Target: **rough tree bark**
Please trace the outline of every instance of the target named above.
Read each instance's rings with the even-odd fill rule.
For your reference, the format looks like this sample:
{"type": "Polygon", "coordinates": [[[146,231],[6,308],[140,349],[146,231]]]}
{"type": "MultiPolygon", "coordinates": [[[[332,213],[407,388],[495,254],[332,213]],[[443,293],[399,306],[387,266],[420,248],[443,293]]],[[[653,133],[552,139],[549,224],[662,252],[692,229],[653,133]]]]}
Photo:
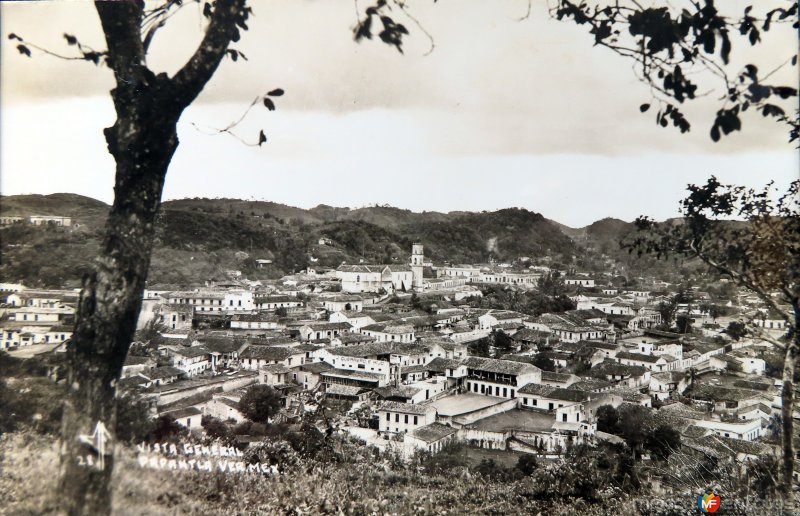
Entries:
{"type": "Polygon", "coordinates": [[[782,458],[783,480],[781,484],[781,491],[789,509],[794,509],[794,502],[792,488],[793,483],[795,454],[794,443],[794,425],[793,417],[795,402],[795,391],[794,376],[800,356],[800,304],[795,300],[793,304],[794,322],[792,338],[787,342],[787,347],[785,355],[781,394],[782,402],[781,413],[782,435],[782,458]]]}
{"type": "Polygon", "coordinates": [[[111,513],[110,481],[113,469],[113,435],[104,455],[104,468],[98,468],[97,450],[81,441],[80,436],[91,436],[100,421],[113,433],[116,420],[115,387],[134,334],[152,250],[155,218],[160,207],[162,189],[169,164],[178,145],[176,125],[184,109],[190,105],[213,75],[231,40],[238,38],[237,22],[246,19],[245,0],[217,0],[206,33],[199,47],[184,67],[172,79],[165,74],[156,75],[147,68],[141,30],[144,2],[95,2],[108,47],[108,64],[115,74],[116,86],[111,92],[117,116],[115,124],[104,131],[109,150],[116,162],[115,197],[107,220],[101,254],[96,260],[93,272],[84,277],[73,336],[67,350],[69,396],[65,399],[62,432],[59,499],[67,513],[94,515],[111,513]]]}

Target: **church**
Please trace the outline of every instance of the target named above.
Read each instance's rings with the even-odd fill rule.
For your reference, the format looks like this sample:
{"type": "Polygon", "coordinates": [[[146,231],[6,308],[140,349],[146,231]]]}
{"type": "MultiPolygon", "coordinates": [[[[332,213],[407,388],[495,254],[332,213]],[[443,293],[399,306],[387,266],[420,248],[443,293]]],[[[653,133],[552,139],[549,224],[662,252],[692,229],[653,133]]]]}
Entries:
{"type": "Polygon", "coordinates": [[[388,291],[409,291],[414,290],[421,291],[423,287],[423,273],[424,253],[423,244],[414,243],[412,247],[412,254],[409,264],[349,265],[342,265],[337,270],[337,276],[341,281],[342,292],[354,293],[388,291]]]}

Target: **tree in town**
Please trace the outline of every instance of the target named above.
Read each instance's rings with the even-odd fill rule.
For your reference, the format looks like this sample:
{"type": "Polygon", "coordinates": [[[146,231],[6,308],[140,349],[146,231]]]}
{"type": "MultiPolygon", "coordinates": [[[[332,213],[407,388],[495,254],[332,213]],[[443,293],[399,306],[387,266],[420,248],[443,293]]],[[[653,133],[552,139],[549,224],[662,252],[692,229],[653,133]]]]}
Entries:
{"type": "Polygon", "coordinates": [[[489,337],[485,337],[471,342],[468,345],[469,354],[474,356],[483,357],[487,358],[491,356],[491,349],[489,341],[490,341],[489,337]]]}
{"type": "Polygon", "coordinates": [[[532,362],[534,365],[544,371],[548,371],[552,372],[556,370],[556,366],[554,361],[549,357],[545,354],[541,353],[537,353],[532,362]]]}
{"type": "Polygon", "coordinates": [[[670,455],[680,447],[681,440],[680,433],[672,427],[662,423],[646,435],[644,446],[649,451],[658,458],[664,460],[668,459],[670,455]]]}
{"type": "Polygon", "coordinates": [[[148,439],[150,435],[155,429],[151,416],[150,404],[147,400],[132,394],[125,394],[117,397],[117,418],[115,430],[115,435],[118,440],[133,443],[148,439]]]}
{"type": "Polygon", "coordinates": [[[515,351],[515,343],[513,339],[506,333],[502,330],[497,330],[492,332],[493,344],[496,349],[498,353],[502,354],[515,351]]]}
{"type": "Polygon", "coordinates": [[[201,425],[208,436],[214,439],[220,439],[227,442],[232,437],[232,429],[223,421],[210,415],[204,415],[201,420],[201,425]]]}
{"type": "Polygon", "coordinates": [[[666,329],[670,328],[675,318],[677,311],[677,305],[674,300],[671,299],[667,301],[661,301],[657,306],[657,310],[661,316],[662,324],[666,329]]]}
{"type": "Polygon", "coordinates": [[[743,338],[747,335],[747,327],[745,323],[740,321],[731,321],[728,325],[724,332],[729,336],[735,341],[737,341],[743,338]]]}
{"type": "Polygon", "coordinates": [[[619,415],[617,409],[610,405],[603,405],[598,408],[596,413],[597,423],[597,430],[608,433],[616,433],[618,430],[617,426],[619,419],[619,415]]]}
{"type": "Polygon", "coordinates": [[[566,294],[566,287],[563,279],[558,271],[553,271],[545,274],[540,277],[537,282],[537,285],[540,292],[553,298],[557,298],[566,294]]]}
{"type": "Polygon", "coordinates": [[[537,470],[539,466],[535,455],[527,453],[523,453],[519,458],[515,467],[521,472],[525,475],[530,476],[533,472],[537,470]]]}
{"type": "Polygon", "coordinates": [[[640,405],[623,405],[618,411],[619,418],[617,426],[618,432],[635,455],[639,456],[650,432],[651,418],[650,412],[644,407],[640,405]]]}
{"type": "Polygon", "coordinates": [[[681,334],[687,334],[692,332],[692,320],[690,315],[686,314],[679,314],[676,318],[676,324],[677,332],[681,334]]]}
{"type": "Polygon", "coordinates": [[[255,423],[260,423],[267,424],[273,416],[277,414],[282,405],[280,393],[270,386],[261,384],[250,386],[239,401],[239,409],[244,416],[255,423]]]}
{"type": "Polygon", "coordinates": [[[800,180],[792,182],[785,191],[778,191],[771,182],[762,190],[722,184],[713,175],[705,184],[688,186],[689,195],[681,202],[683,218],[658,224],[645,216],[636,220],[637,231],[622,245],[632,252],[653,254],[659,257],[680,256],[697,259],[710,268],[757,295],[764,305],[784,320],[789,330],[785,339],[777,339],[750,323],[747,328],[753,335],[770,343],[783,354],[782,389],[782,491],[789,504],[794,467],[793,418],[795,373],[800,355],[800,238],[800,180]]]}

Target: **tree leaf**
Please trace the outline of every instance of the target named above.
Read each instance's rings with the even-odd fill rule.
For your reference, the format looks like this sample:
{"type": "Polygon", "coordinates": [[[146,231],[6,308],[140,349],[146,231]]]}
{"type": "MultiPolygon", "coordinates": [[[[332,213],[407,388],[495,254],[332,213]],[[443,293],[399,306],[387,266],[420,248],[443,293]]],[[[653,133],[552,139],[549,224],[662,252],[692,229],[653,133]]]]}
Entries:
{"type": "Polygon", "coordinates": [[[31,57],[31,53],[29,48],[24,45],[20,44],[17,46],[17,50],[18,50],[20,54],[23,54],[29,57],[31,57]]]}
{"type": "Polygon", "coordinates": [[[9,33],[8,35],[8,39],[10,40],[14,40],[23,41],[23,39],[14,33],[9,33]]]}
{"type": "Polygon", "coordinates": [[[710,134],[711,137],[714,142],[718,142],[719,141],[721,136],[720,134],[719,127],[715,124],[714,124],[711,129],[710,134]]]}
{"type": "Polygon", "coordinates": [[[266,97],[264,97],[263,101],[265,108],[266,106],[269,111],[273,111],[277,108],[276,107],[274,103],[270,98],[266,97]]]}
{"type": "Polygon", "coordinates": [[[259,147],[268,140],[263,130],[260,130],[259,137],[258,145],[259,147]]]}
{"type": "Polygon", "coordinates": [[[64,32],[63,36],[69,45],[76,45],[77,43],[77,39],[75,36],[65,33],[64,32]]]}
{"type": "Polygon", "coordinates": [[[640,112],[644,113],[645,112],[650,108],[650,104],[646,103],[641,105],[640,106],[640,112]]]}
{"type": "Polygon", "coordinates": [[[278,97],[283,95],[284,94],[284,90],[280,88],[277,88],[267,93],[268,96],[278,97]]]}
{"type": "Polygon", "coordinates": [[[203,9],[203,16],[209,18],[211,17],[212,13],[212,9],[210,4],[209,3],[205,3],[203,9]]]}

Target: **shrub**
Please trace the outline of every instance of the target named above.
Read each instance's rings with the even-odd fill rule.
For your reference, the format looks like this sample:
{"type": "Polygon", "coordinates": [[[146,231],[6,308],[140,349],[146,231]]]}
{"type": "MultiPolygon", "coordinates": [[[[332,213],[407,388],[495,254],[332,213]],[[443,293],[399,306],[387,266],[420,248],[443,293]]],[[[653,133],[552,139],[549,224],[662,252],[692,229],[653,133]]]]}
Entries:
{"type": "Polygon", "coordinates": [[[533,474],[538,467],[538,462],[536,456],[532,454],[524,454],[519,457],[516,467],[519,471],[525,475],[529,475],[533,474]]]}

